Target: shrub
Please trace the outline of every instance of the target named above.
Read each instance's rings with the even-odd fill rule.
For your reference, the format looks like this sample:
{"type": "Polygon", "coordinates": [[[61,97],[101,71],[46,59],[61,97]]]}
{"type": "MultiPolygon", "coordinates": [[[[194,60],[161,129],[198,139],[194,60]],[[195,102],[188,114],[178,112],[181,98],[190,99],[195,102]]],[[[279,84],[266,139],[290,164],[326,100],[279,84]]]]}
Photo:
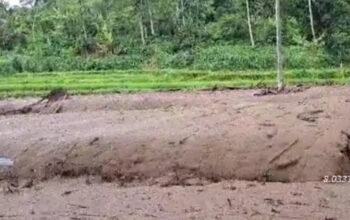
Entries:
{"type": "Polygon", "coordinates": [[[328,57],[323,49],[315,46],[314,46],[306,48],[304,47],[290,47],[285,50],[286,62],[286,67],[291,69],[312,68],[317,68],[326,67],[331,64],[328,61],[328,57]]]}
{"type": "MultiPolygon", "coordinates": [[[[167,69],[171,68],[178,69],[189,68],[201,70],[265,70],[274,69],[276,61],[275,48],[270,46],[253,48],[246,45],[245,46],[239,45],[235,46],[225,45],[194,49],[185,49],[179,50],[170,43],[164,43],[149,46],[125,55],[111,55],[103,57],[90,57],[86,58],[78,56],[47,56],[47,57],[16,55],[9,55],[0,59],[0,74],[6,74],[18,72],[41,72],[62,71],[83,70],[140,69],[144,68],[167,69]]],[[[326,67],[331,65],[330,60],[323,48],[315,46],[303,47],[294,47],[285,48],[285,65],[287,69],[302,69],[326,67]]]]}
{"type": "MultiPolygon", "coordinates": [[[[205,49],[201,49],[197,52],[194,63],[194,68],[199,69],[222,70],[263,70],[275,68],[276,58],[274,47],[259,47],[253,48],[249,46],[213,46],[205,49]]],[[[326,54],[323,49],[317,48],[311,48],[291,47],[285,49],[285,64],[286,68],[317,68],[329,65],[326,54]]]]}
{"type": "Polygon", "coordinates": [[[141,68],[143,60],[141,56],[137,55],[115,56],[110,56],[102,58],[93,58],[71,57],[59,57],[55,56],[41,57],[32,57],[20,55],[16,55],[9,60],[11,61],[0,62],[0,74],[12,73],[17,72],[45,72],[60,71],[83,70],[98,70],[121,69],[132,69],[141,68]]]}
{"type": "Polygon", "coordinates": [[[258,48],[253,48],[249,46],[215,46],[203,49],[200,49],[196,54],[194,64],[194,68],[199,69],[222,70],[235,70],[258,69],[270,69],[274,67],[275,59],[275,55],[274,51],[272,47],[258,48]]]}
{"type": "Polygon", "coordinates": [[[147,55],[144,57],[150,57],[147,59],[145,59],[146,64],[145,62],[146,67],[159,69],[172,68],[186,68],[193,64],[194,57],[191,49],[183,50],[177,50],[171,43],[165,44],[164,43],[160,45],[152,45],[149,50],[147,55]]]}

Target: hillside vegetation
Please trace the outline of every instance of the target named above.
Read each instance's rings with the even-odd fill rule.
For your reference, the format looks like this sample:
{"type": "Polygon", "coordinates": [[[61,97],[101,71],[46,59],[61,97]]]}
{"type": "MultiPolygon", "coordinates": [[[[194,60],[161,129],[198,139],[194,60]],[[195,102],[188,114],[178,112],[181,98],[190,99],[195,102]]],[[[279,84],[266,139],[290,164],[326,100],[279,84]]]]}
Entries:
{"type": "MultiPolygon", "coordinates": [[[[275,39],[274,0],[126,0],[121,1],[107,0],[40,0],[31,8],[14,8],[6,10],[6,4],[0,4],[0,47],[1,53],[0,64],[0,72],[4,74],[29,71],[34,72],[84,70],[133,69],[150,68],[180,68],[220,70],[273,69],[275,65],[274,45],[275,39]],[[249,5],[254,47],[252,47],[247,22],[247,1],[249,5]]],[[[283,36],[288,68],[315,68],[344,65],[348,64],[350,57],[350,0],[325,0],[313,1],[312,7],[315,35],[312,34],[307,0],[298,0],[292,1],[282,0],[283,36]]]]}
{"type": "MultiPolygon", "coordinates": [[[[4,2],[0,4],[0,54],[1,94],[14,91],[20,95],[25,90],[40,92],[56,86],[65,87],[81,92],[89,91],[124,90],[160,88],[205,88],[209,85],[216,85],[218,80],[229,86],[249,87],[258,84],[268,85],[273,78],[276,63],[275,40],[274,0],[125,0],[121,1],[109,0],[37,0],[33,7],[21,7],[9,8],[4,2]],[[191,80],[195,80],[195,85],[185,81],[189,74],[191,80]],[[197,74],[205,77],[193,77],[193,71],[197,74]],[[236,75],[237,71],[244,71],[243,75],[236,75]],[[69,72],[60,74],[56,72],[69,72]]],[[[301,81],[306,78],[321,81],[343,75],[350,62],[350,0],[318,0],[309,5],[307,0],[298,0],[292,1],[282,0],[283,37],[285,68],[292,70],[286,75],[291,79],[301,81]]]]}

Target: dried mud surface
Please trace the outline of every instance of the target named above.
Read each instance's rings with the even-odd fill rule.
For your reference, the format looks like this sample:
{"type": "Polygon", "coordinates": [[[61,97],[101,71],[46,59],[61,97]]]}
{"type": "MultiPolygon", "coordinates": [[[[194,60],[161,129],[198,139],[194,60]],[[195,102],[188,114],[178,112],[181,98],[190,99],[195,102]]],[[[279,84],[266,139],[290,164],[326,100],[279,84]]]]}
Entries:
{"type": "MultiPolygon", "coordinates": [[[[18,177],[26,179],[45,180],[58,176],[73,177],[84,175],[96,175],[107,181],[118,181],[122,184],[134,183],[172,185],[201,185],[218,181],[235,179],[252,181],[289,182],[320,181],[326,175],[350,175],[350,165],[350,88],[346,87],[333,88],[329,87],[307,89],[303,92],[263,96],[253,96],[257,91],[251,90],[235,91],[155,93],[73,97],[59,101],[59,106],[53,106],[61,111],[52,113],[43,107],[33,113],[0,116],[0,156],[5,156],[15,161],[15,172],[18,177]]],[[[34,99],[0,100],[0,112],[7,112],[38,101],[34,99]]]]}
{"type": "Polygon", "coordinates": [[[311,182],[305,183],[269,183],[263,184],[255,182],[228,181],[202,186],[181,186],[161,187],[157,186],[121,187],[115,183],[89,183],[84,177],[76,179],[54,179],[39,184],[29,189],[25,188],[4,196],[0,194],[0,219],[11,219],[25,220],[29,219],[40,220],[96,220],[100,219],[107,220],[151,219],[172,220],[182,219],[187,220],[197,219],[202,220],[220,219],[225,220],[269,220],[274,219],[327,220],[349,220],[350,209],[349,184],[327,184],[311,182]]]}
{"type": "Polygon", "coordinates": [[[7,169],[0,166],[0,219],[329,219],[349,219],[350,196],[348,192],[350,183],[336,184],[326,184],[321,181],[325,175],[350,175],[350,87],[323,87],[282,94],[262,94],[255,90],[233,91],[154,93],[95,96],[58,96],[54,99],[12,99],[0,101],[0,156],[14,160],[14,167],[7,169]]]}

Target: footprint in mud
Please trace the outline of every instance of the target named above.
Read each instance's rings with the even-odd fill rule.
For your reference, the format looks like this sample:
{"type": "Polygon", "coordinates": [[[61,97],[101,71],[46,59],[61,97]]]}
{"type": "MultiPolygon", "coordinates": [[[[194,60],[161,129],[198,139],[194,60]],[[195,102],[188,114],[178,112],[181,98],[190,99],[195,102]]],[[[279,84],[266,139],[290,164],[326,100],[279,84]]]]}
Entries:
{"type": "Polygon", "coordinates": [[[311,123],[316,122],[319,117],[319,114],[323,113],[325,111],[321,110],[311,110],[313,111],[308,111],[301,113],[297,115],[297,118],[304,121],[309,122],[311,123]]]}

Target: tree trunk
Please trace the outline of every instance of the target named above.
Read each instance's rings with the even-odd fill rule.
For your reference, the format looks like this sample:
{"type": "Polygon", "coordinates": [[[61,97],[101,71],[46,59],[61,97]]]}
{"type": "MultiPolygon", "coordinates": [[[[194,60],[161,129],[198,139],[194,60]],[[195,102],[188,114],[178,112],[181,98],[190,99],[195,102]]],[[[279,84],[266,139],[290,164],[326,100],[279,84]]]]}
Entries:
{"type": "Polygon", "coordinates": [[[86,26],[84,18],[84,8],[83,8],[84,6],[82,1],[80,0],[79,0],[80,10],[80,16],[82,20],[82,26],[84,35],[84,39],[86,43],[88,38],[86,26]]]}
{"type": "Polygon", "coordinates": [[[249,0],[246,0],[247,17],[248,26],[249,30],[250,39],[252,47],[255,47],[255,43],[252,29],[251,20],[250,13],[249,0]]]}
{"type": "Polygon", "coordinates": [[[34,43],[36,40],[35,28],[36,18],[36,9],[35,12],[32,25],[32,36],[34,43]]]}
{"type": "Polygon", "coordinates": [[[180,9],[179,4],[177,1],[176,8],[176,14],[175,15],[177,20],[179,20],[180,16],[180,9]]]}
{"type": "Polygon", "coordinates": [[[284,80],[283,65],[283,61],[282,42],[282,31],[281,12],[281,7],[280,0],[276,0],[276,40],[277,60],[277,76],[278,86],[278,90],[281,91],[284,89],[284,80]]]}
{"type": "Polygon", "coordinates": [[[313,41],[316,41],[316,36],[314,26],[313,12],[312,7],[312,0],[308,0],[309,9],[310,23],[312,33],[313,39],[313,41]]]}
{"type": "Polygon", "coordinates": [[[181,0],[181,7],[182,21],[183,26],[187,25],[186,24],[185,17],[185,12],[184,14],[185,10],[184,5],[184,0],[181,0]]]}
{"type": "Polygon", "coordinates": [[[143,5],[143,1],[141,0],[140,5],[139,14],[140,12],[139,17],[139,23],[140,33],[142,44],[144,45],[146,44],[144,30],[143,20],[142,11],[143,5]]]}
{"type": "Polygon", "coordinates": [[[140,16],[139,23],[140,32],[142,44],[145,45],[146,43],[144,34],[144,30],[142,16],[140,16]]]}
{"type": "Polygon", "coordinates": [[[148,6],[148,11],[150,23],[151,34],[154,36],[155,36],[155,32],[153,19],[152,8],[151,10],[150,0],[148,0],[148,4],[147,8],[148,6]]]}
{"type": "Polygon", "coordinates": [[[146,26],[144,26],[144,38],[147,39],[148,39],[148,30],[146,26]]]}

